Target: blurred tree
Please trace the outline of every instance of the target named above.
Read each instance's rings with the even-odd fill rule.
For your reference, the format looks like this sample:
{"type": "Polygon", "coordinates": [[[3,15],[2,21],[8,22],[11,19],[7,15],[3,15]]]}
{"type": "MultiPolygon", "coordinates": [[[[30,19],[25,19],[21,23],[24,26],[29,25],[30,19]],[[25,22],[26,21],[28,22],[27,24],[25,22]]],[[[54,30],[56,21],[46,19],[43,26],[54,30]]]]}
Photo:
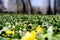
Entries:
{"type": "Polygon", "coordinates": [[[59,7],[60,5],[60,0],[57,0],[58,4],[59,7]]]}
{"type": "Polygon", "coordinates": [[[0,12],[2,12],[5,8],[2,0],[0,0],[0,12]]]}
{"type": "Polygon", "coordinates": [[[31,5],[30,0],[22,0],[23,4],[23,11],[26,13],[30,14],[31,10],[31,5]]]}
{"type": "Polygon", "coordinates": [[[48,10],[47,13],[48,15],[53,14],[55,15],[56,13],[56,0],[54,0],[53,5],[54,3],[53,8],[52,10],[51,5],[51,1],[53,0],[48,0],[49,4],[48,10]]]}
{"type": "Polygon", "coordinates": [[[19,11],[21,10],[19,7],[21,7],[21,3],[23,5],[23,11],[24,11],[24,13],[29,13],[30,14],[31,11],[31,4],[30,4],[30,0],[20,0],[21,1],[19,5],[19,1],[18,0],[16,0],[16,5],[17,5],[17,13],[19,13],[19,11]],[[19,6],[20,5],[20,6],[19,6]],[[20,10],[19,9],[20,9],[20,10]]]}
{"type": "Polygon", "coordinates": [[[56,0],[54,0],[54,14],[56,14],[56,0]]]}
{"type": "Polygon", "coordinates": [[[51,0],[48,0],[49,4],[47,14],[48,15],[52,14],[51,7],[50,2],[51,4],[51,0]]]}
{"type": "Polygon", "coordinates": [[[17,10],[17,14],[19,14],[19,9],[18,0],[16,0],[17,10]]]}

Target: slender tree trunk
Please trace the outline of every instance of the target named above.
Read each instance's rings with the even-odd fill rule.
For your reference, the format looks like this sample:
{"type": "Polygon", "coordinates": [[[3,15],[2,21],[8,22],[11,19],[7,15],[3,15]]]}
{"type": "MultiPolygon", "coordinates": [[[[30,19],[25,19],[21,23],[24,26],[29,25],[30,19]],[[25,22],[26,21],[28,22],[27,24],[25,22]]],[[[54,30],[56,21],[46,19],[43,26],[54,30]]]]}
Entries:
{"type": "Polygon", "coordinates": [[[31,14],[30,13],[31,11],[30,0],[22,0],[23,2],[24,9],[23,9],[25,13],[31,14]]]}
{"type": "Polygon", "coordinates": [[[19,14],[19,9],[18,0],[16,0],[17,10],[17,14],[19,14]]]}
{"type": "Polygon", "coordinates": [[[54,0],[54,14],[56,14],[56,0],[54,0]]]}
{"type": "Polygon", "coordinates": [[[22,0],[23,6],[23,13],[25,13],[25,7],[24,0],[22,0]]]}
{"type": "Polygon", "coordinates": [[[48,0],[49,3],[48,8],[47,15],[48,15],[52,14],[51,5],[51,0],[48,0]]]}

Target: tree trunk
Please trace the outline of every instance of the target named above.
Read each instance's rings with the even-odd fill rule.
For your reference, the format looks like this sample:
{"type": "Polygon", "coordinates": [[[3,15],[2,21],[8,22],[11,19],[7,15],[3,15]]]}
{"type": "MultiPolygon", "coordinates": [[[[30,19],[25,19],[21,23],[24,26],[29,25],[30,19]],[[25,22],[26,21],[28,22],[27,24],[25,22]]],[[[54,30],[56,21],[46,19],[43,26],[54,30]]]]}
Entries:
{"type": "Polygon", "coordinates": [[[56,14],[56,0],[54,0],[54,14],[56,14]]]}
{"type": "Polygon", "coordinates": [[[24,11],[26,13],[30,14],[31,10],[30,0],[21,0],[23,1],[24,11]]]}
{"type": "Polygon", "coordinates": [[[47,12],[47,16],[48,15],[52,14],[51,5],[50,6],[51,0],[48,0],[49,4],[47,12]]]}
{"type": "Polygon", "coordinates": [[[17,10],[17,14],[19,14],[19,9],[18,0],[16,0],[17,10]]]}

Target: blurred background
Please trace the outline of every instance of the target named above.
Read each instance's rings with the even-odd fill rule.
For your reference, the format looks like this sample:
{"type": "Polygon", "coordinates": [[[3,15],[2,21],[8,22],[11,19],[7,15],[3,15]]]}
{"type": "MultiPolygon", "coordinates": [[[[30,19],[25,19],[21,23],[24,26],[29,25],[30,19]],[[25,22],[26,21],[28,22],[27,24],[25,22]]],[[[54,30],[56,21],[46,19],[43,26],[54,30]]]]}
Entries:
{"type": "Polygon", "coordinates": [[[44,14],[53,14],[60,13],[60,0],[0,0],[0,12],[8,12],[21,13],[25,13],[30,14],[34,13],[35,15],[35,13],[44,14]]]}

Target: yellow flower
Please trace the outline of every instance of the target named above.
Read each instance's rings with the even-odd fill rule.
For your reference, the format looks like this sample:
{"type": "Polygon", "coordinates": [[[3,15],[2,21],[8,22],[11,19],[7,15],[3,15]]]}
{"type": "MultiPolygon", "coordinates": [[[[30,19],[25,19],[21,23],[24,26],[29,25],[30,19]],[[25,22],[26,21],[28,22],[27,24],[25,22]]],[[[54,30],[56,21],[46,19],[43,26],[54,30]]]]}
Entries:
{"type": "Polygon", "coordinates": [[[6,32],[7,35],[14,34],[14,31],[8,30],[6,32]]]}
{"type": "Polygon", "coordinates": [[[35,40],[36,32],[35,31],[31,31],[31,34],[30,32],[26,32],[25,36],[24,36],[19,40],[35,40]]]}
{"type": "Polygon", "coordinates": [[[43,28],[41,27],[37,27],[36,30],[38,33],[42,33],[43,32],[43,28]]]}
{"type": "Polygon", "coordinates": [[[21,40],[28,40],[30,38],[31,34],[30,32],[26,32],[25,36],[22,37],[21,40]]]}
{"type": "Polygon", "coordinates": [[[36,32],[35,31],[31,31],[31,40],[34,40],[36,36],[36,32]]]}

